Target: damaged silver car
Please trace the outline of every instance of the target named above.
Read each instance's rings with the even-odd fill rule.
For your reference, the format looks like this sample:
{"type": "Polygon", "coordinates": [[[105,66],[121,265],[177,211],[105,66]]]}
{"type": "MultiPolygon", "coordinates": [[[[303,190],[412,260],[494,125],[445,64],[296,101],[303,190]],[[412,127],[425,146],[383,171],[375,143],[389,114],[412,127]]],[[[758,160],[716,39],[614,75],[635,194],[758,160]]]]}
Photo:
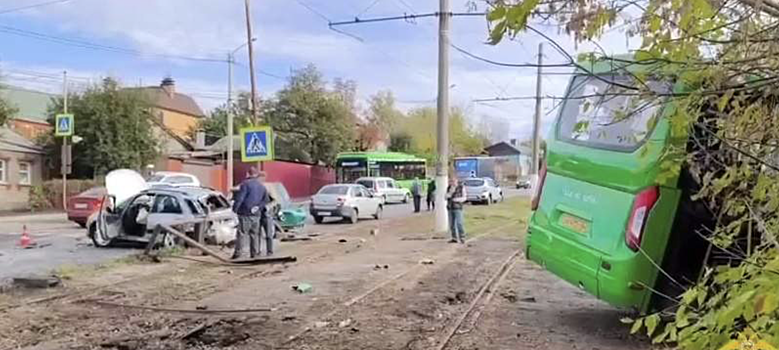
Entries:
{"type": "MultiPolygon", "coordinates": [[[[158,224],[171,225],[193,237],[200,235],[204,237],[216,235],[215,228],[224,231],[225,226],[234,231],[237,224],[237,217],[232,211],[229,201],[220,193],[211,189],[196,187],[160,187],[150,188],[141,175],[131,170],[122,169],[110,172],[106,178],[107,193],[100,210],[91,216],[88,223],[88,234],[96,247],[106,247],[119,242],[149,243],[153,234],[154,229],[158,224]]],[[[163,246],[172,246],[177,244],[172,235],[164,234],[157,238],[157,243],[163,246]]],[[[234,232],[228,234],[234,236],[234,232]]]]}

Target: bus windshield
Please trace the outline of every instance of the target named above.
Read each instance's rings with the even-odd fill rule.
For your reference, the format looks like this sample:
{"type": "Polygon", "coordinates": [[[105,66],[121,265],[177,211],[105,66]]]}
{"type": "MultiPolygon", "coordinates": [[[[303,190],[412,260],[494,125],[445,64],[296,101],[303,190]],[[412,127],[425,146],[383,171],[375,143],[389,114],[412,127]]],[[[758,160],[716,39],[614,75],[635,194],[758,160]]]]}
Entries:
{"type": "MultiPolygon", "coordinates": [[[[559,138],[597,148],[601,148],[632,151],[642,144],[654,127],[659,107],[663,105],[662,100],[637,96],[636,91],[623,88],[617,85],[634,85],[630,78],[623,76],[602,76],[598,78],[580,75],[574,78],[562,110],[557,133],[559,138]]],[[[667,91],[663,84],[656,82],[648,82],[647,85],[654,91],[667,91]]]]}

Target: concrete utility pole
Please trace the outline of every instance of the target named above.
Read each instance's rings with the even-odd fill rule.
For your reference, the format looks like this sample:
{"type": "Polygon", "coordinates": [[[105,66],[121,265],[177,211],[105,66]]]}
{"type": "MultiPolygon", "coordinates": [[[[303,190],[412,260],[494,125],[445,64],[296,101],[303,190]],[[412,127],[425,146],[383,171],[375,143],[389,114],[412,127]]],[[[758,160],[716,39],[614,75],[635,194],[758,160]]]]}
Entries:
{"type": "Polygon", "coordinates": [[[540,159],[540,123],[542,107],[542,74],[543,52],[543,43],[539,43],[538,52],[538,66],[536,86],[536,102],[533,129],[533,148],[531,170],[531,174],[533,181],[533,187],[536,184],[539,171],[540,159]]]}
{"type": "MultiPolygon", "coordinates": [[[[68,137],[64,135],[62,145],[62,183],[63,181],[62,188],[63,192],[62,196],[63,204],[63,209],[67,210],[67,163],[70,159],[67,159],[68,151],[67,153],[68,141],[68,137]]],[[[63,71],[63,113],[66,114],[68,113],[68,88],[67,71],[63,71]]],[[[73,125],[69,126],[72,130],[73,125]]]]}
{"type": "Polygon", "coordinates": [[[254,65],[253,52],[251,14],[250,0],[245,0],[245,8],[247,32],[247,38],[249,57],[249,62],[251,85],[251,105],[252,119],[254,126],[259,124],[257,105],[257,98],[254,65]]]}
{"type": "Polygon", "coordinates": [[[226,193],[229,194],[233,186],[234,162],[234,118],[232,106],[233,65],[234,60],[233,53],[228,53],[228,92],[227,105],[228,109],[227,124],[228,148],[227,153],[227,160],[226,193]]]}
{"type": "Polygon", "coordinates": [[[439,19],[438,95],[437,104],[437,149],[438,153],[436,163],[435,222],[435,232],[447,232],[448,224],[448,215],[445,196],[448,185],[449,151],[449,55],[449,37],[451,12],[449,0],[440,0],[439,19]]]}

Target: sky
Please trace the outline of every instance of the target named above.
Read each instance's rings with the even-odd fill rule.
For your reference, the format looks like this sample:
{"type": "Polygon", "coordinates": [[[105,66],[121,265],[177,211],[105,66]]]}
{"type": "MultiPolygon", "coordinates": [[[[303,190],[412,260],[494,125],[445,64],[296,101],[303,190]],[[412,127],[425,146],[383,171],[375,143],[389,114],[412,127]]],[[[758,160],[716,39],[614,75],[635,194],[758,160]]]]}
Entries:
{"type": "MultiPolygon", "coordinates": [[[[247,38],[243,0],[1,0],[0,5],[0,81],[6,84],[58,93],[62,90],[62,72],[67,70],[71,89],[80,89],[109,75],[129,86],[156,85],[167,75],[175,79],[177,91],[192,95],[206,111],[226,102],[228,78],[227,54],[245,43],[247,38]]],[[[330,80],[338,78],[356,80],[360,102],[364,109],[370,96],[381,90],[392,90],[402,110],[435,105],[437,90],[438,45],[437,40],[437,18],[422,18],[417,20],[358,24],[338,27],[344,34],[329,29],[328,22],[438,11],[438,0],[253,0],[251,4],[257,86],[261,96],[267,96],[283,87],[290,72],[312,63],[330,80]]],[[[531,135],[535,102],[531,100],[479,102],[473,100],[535,95],[537,71],[533,68],[510,68],[478,61],[452,49],[450,53],[450,103],[469,112],[471,125],[491,124],[501,139],[527,139],[531,135]]],[[[452,18],[451,43],[477,56],[508,63],[533,63],[537,61],[538,44],[547,41],[538,35],[528,32],[494,46],[486,44],[488,24],[483,16],[452,18]]],[[[610,54],[624,53],[636,48],[636,40],[628,40],[619,28],[612,30],[599,40],[597,46],[591,43],[574,44],[572,37],[562,32],[554,23],[531,20],[531,24],[547,34],[570,54],[603,50],[610,54]]],[[[569,78],[567,69],[547,68],[542,80],[542,96],[563,96],[569,78]]],[[[248,51],[243,47],[235,53],[234,91],[249,91],[248,51]]],[[[544,134],[555,116],[555,101],[549,98],[542,103],[544,134]]],[[[475,3],[479,12],[487,9],[483,1],[452,0],[452,12],[466,12],[473,9],[468,3],[475,3]]],[[[544,63],[564,63],[567,59],[546,42],[544,52],[544,63]]]]}

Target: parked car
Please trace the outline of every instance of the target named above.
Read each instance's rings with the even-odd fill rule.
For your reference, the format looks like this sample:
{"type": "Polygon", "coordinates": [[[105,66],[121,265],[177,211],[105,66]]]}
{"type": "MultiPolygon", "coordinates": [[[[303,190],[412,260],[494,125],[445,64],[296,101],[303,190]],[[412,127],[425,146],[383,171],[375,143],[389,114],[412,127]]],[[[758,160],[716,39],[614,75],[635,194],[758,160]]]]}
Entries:
{"type": "Polygon", "coordinates": [[[177,172],[156,172],[145,181],[152,187],[170,186],[173,187],[199,187],[202,185],[196,176],[187,173],[177,172]]]}
{"type": "Polygon", "coordinates": [[[66,211],[67,211],[68,220],[76,223],[83,228],[86,227],[89,217],[100,208],[101,203],[106,193],[106,189],[103,187],[94,187],[68,199],[66,211]]]}
{"type": "Polygon", "coordinates": [[[357,222],[359,218],[372,217],[376,219],[380,219],[383,211],[383,199],[372,193],[363,186],[356,184],[335,184],[322,187],[317,194],[312,197],[310,207],[310,212],[316,223],[322,223],[325,217],[339,217],[353,224],[357,222]]]}
{"type": "Polygon", "coordinates": [[[293,205],[286,189],[282,183],[275,182],[265,183],[265,185],[271,196],[277,204],[273,209],[276,226],[276,231],[287,231],[291,229],[301,228],[304,227],[307,216],[306,210],[302,207],[297,207],[293,205]]]}
{"type": "MultiPolygon", "coordinates": [[[[208,236],[208,230],[214,225],[237,227],[237,217],[232,211],[229,201],[220,193],[210,189],[193,187],[182,188],[170,187],[149,188],[149,186],[137,172],[130,170],[116,170],[106,176],[106,194],[99,211],[93,214],[88,221],[88,235],[97,247],[106,247],[117,241],[126,241],[142,243],[148,243],[154,228],[159,224],[188,222],[174,225],[187,233],[201,232],[208,236]]],[[[162,245],[169,246],[175,243],[171,235],[165,235],[157,238],[162,245]]]]}
{"type": "Polygon", "coordinates": [[[377,196],[381,198],[386,203],[394,202],[397,203],[408,203],[411,197],[411,193],[409,189],[401,187],[396,183],[394,179],[387,177],[361,177],[354,183],[362,185],[371,191],[377,196]]]}
{"type": "Polygon", "coordinates": [[[466,192],[467,201],[471,203],[483,203],[488,205],[503,200],[504,196],[502,189],[497,185],[493,179],[484,177],[486,178],[469,178],[462,181],[466,192]]]}
{"type": "Polygon", "coordinates": [[[516,189],[530,189],[531,187],[531,183],[530,181],[525,179],[521,179],[516,182],[516,189]]]}

